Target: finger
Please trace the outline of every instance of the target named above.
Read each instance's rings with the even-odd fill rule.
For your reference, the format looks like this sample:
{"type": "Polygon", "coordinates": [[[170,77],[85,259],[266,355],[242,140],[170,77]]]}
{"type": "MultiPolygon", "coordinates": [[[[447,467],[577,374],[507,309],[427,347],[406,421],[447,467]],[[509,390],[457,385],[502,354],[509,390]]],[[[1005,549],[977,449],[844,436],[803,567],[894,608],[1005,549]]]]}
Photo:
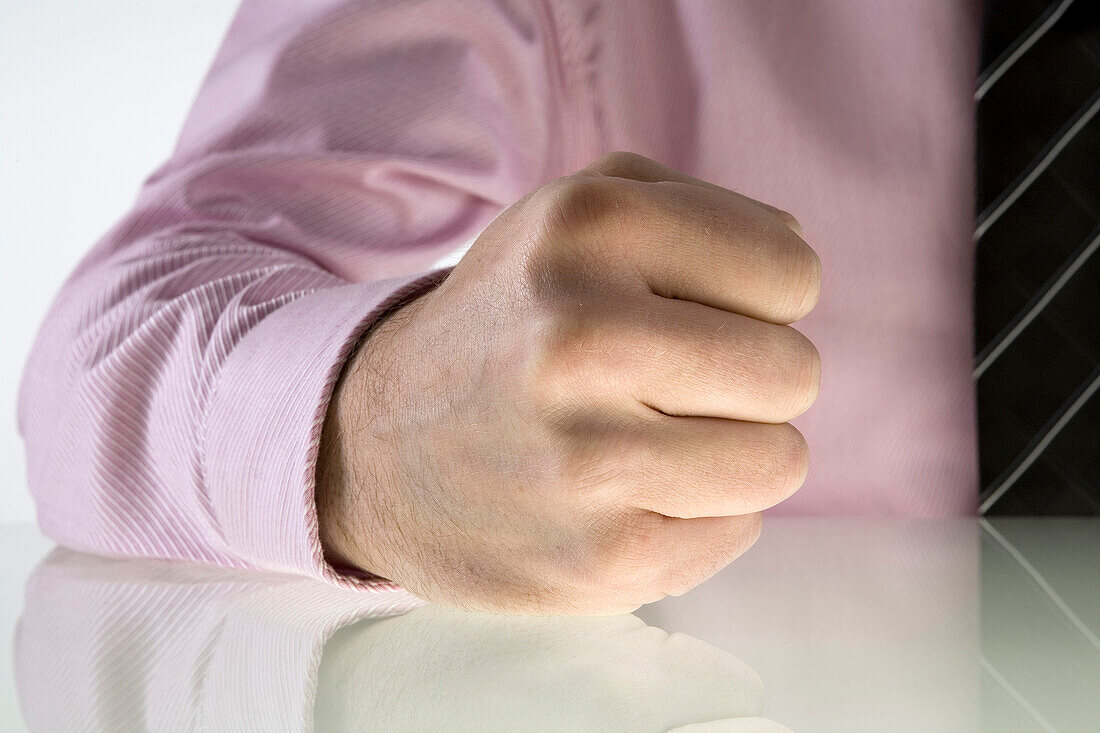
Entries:
{"type": "Polygon", "coordinates": [[[640,307],[634,300],[618,308],[607,308],[596,322],[588,325],[589,332],[576,347],[582,358],[607,360],[599,365],[601,373],[608,375],[610,385],[647,406],[668,415],[710,417],[773,423],[785,423],[806,411],[817,398],[822,367],[818,351],[810,341],[791,326],[773,324],[687,301],[665,299],[646,294],[640,307]]]}
{"type": "Polygon", "coordinates": [[[647,420],[627,446],[617,452],[617,476],[622,488],[621,500],[629,506],[677,518],[693,518],[742,515],[762,511],[779,503],[797,491],[806,478],[809,466],[808,448],[800,432],[789,424],[774,425],[708,418],[673,418],[657,416],[647,420]]]}
{"type": "Polygon", "coordinates": [[[633,153],[618,151],[606,154],[587,166],[585,170],[602,175],[619,177],[648,182],[672,181],[705,187],[724,192],[765,210],[778,218],[800,237],[804,237],[803,227],[791,213],[698,178],[693,177],[643,156],[633,153]]]}
{"type": "Polygon", "coordinates": [[[758,540],[762,527],[762,515],[757,513],[747,515],[728,517],[708,517],[693,519],[666,517],[661,520],[656,531],[659,535],[655,543],[656,553],[664,562],[665,574],[663,593],[674,596],[679,596],[713,576],[747,551],[758,540]]]}
{"type": "Polygon", "coordinates": [[[636,183],[639,209],[630,238],[645,245],[633,249],[634,260],[644,281],[655,294],[670,298],[693,301],[775,323],[787,324],[805,317],[816,304],[820,291],[821,263],[811,248],[776,217],[725,192],[679,183],[636,183]]]}
{"type": "Polygon", "coordinates": [[[565,178],[542,192],[540,203],[551,216],[557,241],[567,243],[564,252],[584,253],[586,268],[638,278],[649,291],[664,297],[692,301],[776,323],[789,323],[806,316],[816,303],[820,288],[820,261],[807,244],[775,216],[724,191],[678,182],[642,182],[631,179],[587,176],[565,178]]]}
{"type": "Polygon", "coordinates": [[[660,314],[659,326],[651,329],[647,346],[652,354],[660,354],[639,364],[628,377],[639,402],[667,415],[722,418],[767,423],[785,423],[806,412],[818,398],[821,375],[821,356],[812,342],[792,326],[774,324],[686,301],[659,299],[652,309],[660,314]]]}

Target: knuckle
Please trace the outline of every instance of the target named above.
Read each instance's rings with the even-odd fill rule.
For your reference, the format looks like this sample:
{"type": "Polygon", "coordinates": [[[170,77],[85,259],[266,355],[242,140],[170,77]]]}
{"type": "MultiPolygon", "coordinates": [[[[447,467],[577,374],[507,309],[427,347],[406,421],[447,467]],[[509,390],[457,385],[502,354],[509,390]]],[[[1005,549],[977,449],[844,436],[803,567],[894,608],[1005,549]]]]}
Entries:
{"type": "Polygon", "coordinates": [[[649,164],[649,159],[637,153],[619,150],[607,153],[599,157],[588,166],[587,170],[606,175],[621,176],[640,170],[649,164]]]}
{"type": "Polygon", "coordinates": [[[541,188],[535,202],[541,213],[543,229],[551,242],[558,242],[565,238],[575,242],[583,242],[607,228],[615,226],[622,216],[622,197],[615,181],[608,178],[572,175],[557,180],[541,188]]]}
{"type": "Polygon", "coordinates": [[[532,354],[535,367],[534,384],[547,386],[560,385],[570,388],[576,387],[576,379],[585,369],[588,362],[586,356],[599,342],[592,319],[586,318],[582,312],[550,304],[542,306],[544,313],[532,354]]]}
{"type": "MultiPolygon", "coordinates": [[[[633,330],[622,327],[622,320],[612,314],[613,306],[607,304],[608,299],[588,290],[581,290],[556,299],[536,303],[528,312],[532,314],[526,327],[535,332],[525,347],[523,358],[528,366],[528,386],[536,392],[556,396],[562,401],[584,408],[593,408],[600,403],[600,398],[621,392],[623,371],[640,360],[633,330]]],[[[608,427],[617,430],[626,427],[617,423],[607,414],[601,418],[609,422],[608,427]]]]}

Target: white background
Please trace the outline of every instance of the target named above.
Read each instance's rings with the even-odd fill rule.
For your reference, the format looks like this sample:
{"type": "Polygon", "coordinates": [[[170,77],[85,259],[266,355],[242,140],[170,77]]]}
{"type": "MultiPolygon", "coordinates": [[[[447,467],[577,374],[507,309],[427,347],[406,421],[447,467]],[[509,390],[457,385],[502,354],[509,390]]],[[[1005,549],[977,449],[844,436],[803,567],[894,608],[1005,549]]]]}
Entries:
{"type": "Polygon", "coordinates": [[[31,521],[35,513],[26,486],[22,443],[15,426],[15,404],[19,378],[36,329],[60,285],[85,251],[128,209],[143,179],[170,154],[187,112],[237,6],[236,0],[154,0],[0,0],[0,327],[0,477],[0,521],[31,521]]]}

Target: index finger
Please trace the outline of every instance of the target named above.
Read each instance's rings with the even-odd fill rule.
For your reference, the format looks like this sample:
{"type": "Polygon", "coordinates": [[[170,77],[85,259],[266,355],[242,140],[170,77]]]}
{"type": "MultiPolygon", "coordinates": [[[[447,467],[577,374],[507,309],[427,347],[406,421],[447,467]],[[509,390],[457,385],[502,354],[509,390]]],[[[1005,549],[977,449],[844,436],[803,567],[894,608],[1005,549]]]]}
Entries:
{"type": "MultiPolygon", "coordinates": [[[[813,309],[820,294],[821,260],[798,233],[801,229],[795,217],[727,189],[695,179],[641,157],[628,155],[623,158],[613,157],[610,164],[602,159],[586,169],[594,185],[605,174],[617,183],[591,186],[593,196],[618,199],[623,206],[610,235],[605,227],[593,232],[627,246],[610,250],[630,260],[655,295],[692,301],[774,323],[787,324],[801,319],[813,309]]],[[[618,209],[596,205],[595,210],[618,209]]]]}
{"type": "Polygon", "coordinates": [[[585,168],[584,171],[610,176],[648,182],[674,181],[721,191],[747,203],[763,209],[775,216],[801,238],[805,238],[802,225],[791,213],[704,180],[696,178],[635,153],[618,151],[604,155],[585,168]]]}

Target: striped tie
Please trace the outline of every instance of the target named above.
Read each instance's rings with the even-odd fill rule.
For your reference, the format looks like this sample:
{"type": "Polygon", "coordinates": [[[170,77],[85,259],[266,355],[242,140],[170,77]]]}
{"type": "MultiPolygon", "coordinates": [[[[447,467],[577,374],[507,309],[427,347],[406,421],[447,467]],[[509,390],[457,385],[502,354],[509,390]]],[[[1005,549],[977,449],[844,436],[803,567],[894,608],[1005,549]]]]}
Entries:
{"type": "Polygon", "coordinates": [[[985,0],[980,76],[977,89],[976,358],[981,484],[980,506],[982,514],[1100,514],[1100,280],[1100,128],[1100,1],[1089,0],[985,0]]]}

